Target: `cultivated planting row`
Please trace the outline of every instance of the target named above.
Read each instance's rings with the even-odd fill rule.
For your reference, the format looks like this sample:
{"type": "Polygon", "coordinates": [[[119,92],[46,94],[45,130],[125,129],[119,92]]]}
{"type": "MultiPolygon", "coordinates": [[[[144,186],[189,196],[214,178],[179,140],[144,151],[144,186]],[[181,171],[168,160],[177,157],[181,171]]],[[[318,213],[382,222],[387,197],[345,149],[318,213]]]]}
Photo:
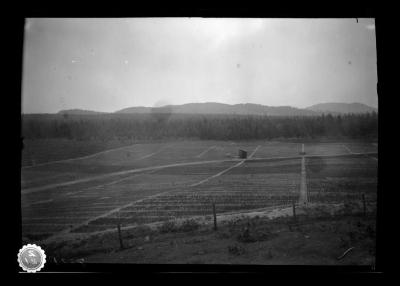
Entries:
{"type": "Polygon", "coordinates": [[[329,203],[342,203],[356,201],[360,201],[363,194],[367,202],[376,202],[377,192],[377,162],[369,158],[332,158],[326,159],[316,158],[307,160],[307,181],[308,197],[310,202],[329,203]]]}

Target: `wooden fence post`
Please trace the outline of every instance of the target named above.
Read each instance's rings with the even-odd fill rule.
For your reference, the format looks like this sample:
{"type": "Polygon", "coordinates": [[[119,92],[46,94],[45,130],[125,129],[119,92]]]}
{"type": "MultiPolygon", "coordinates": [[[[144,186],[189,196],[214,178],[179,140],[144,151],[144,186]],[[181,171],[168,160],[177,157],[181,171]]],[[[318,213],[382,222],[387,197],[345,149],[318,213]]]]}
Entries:
{"type": "Polygon", "coordinates": [[[363,192],[362,196],[363,206],[363,214],[365,218],[366,216],[366,204],[365,195],[363,192]]]}
{"type": "Polygon", "coordinates": [[[217,222],[216,213],[215,204],[213,201],[212,206],[213,210],[214,224],[214,229],[216,232],[217,228],[217,222]]]}
{"type": "Polygon", "coordinates": [[[124,247],[121,233],[120,223],[118,222],[117,226],[119,239],[120,247],[121,250],[125,248],[124,247]]]}
{"type": "Polygon", "coordinates": [[[292,203],[293,207],[293,220],[296,221],[296,211],[295,206],[295,202],[293,199],[292,203]]]}

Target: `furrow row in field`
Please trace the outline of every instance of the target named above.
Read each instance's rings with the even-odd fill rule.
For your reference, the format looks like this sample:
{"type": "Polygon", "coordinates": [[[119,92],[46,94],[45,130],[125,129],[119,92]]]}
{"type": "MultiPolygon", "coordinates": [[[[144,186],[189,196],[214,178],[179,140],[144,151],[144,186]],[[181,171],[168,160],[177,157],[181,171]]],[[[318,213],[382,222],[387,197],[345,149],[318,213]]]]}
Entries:
{"type": "Polygon", "coordinates": [[[377,166],[375,162],[364,157],[356,159],[350,158],[338,160],[333,158],[321,160],[316,158],[312,159],[308,159],[308,169],[307,178],[310,201],[314,203],[332,203],[355,202],[360,202],[363,193],[367,201],[371,202],[376,201],[377,189],[377,166]]]}

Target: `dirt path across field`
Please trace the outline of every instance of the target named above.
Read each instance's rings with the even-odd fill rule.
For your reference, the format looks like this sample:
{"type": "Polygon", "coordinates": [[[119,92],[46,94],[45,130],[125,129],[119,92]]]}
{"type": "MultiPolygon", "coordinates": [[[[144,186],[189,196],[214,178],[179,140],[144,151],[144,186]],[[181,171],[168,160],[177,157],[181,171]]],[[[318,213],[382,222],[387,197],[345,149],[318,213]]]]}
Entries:
{"type": "MultiPolygon", "coordinates": [[[[244,163],[247,159],[243,159],[238,163],[220,172],[205,179],[201,181],[191,185],[189,186],[192,187],[197,186],[202,184],[210,180],[220,176],[226,173],[232,169],[238,167],[244,163]]],[[[252,157],[260,147],[260,145],[258,145],[253,151],[251,154],[248,159],[251,159],[252,157]]]]}
{"type": "Polygon", "coordinates": [[[350,154],[354,154],[346,145],[342,144],[342,145],[350,154]]]}
{"type": "Polygon", "coordinates": [[[211,150],[215,148],[216,148],[216,146],[212,146],[208,148],[202,152],[198,155],[197,154],[196,158],[200,158],[205,154],[211,150]]]}
{"type": "MultiPolygon", "coordinates": [[[[259,209],[244,211],[240,211],[217,214],[217,221],[219,225],[236,219],[247,218],[254,218],[256,217],[273,219],[281,217],[288,217],[293,216],[293,208],[286,205],[278,205],[259,209]]],[[[103,235],[109,233],[114,233],[117,231],[115,227],[103,230],[86,233],[69,233],[67,232],[50,237],[39,242],[39,243],[44,244],[55,242],[67,241],[77,239],[86,239],[98,235],[103,235]]],[[[121,226],[121,230],[124,231],[134,229],[140,227],[148,227],[151,229],[155,230],[165,223],[165,221],[161,222],[156,222],[141,224],[132,224],[128,226],[121,226]]],[[[307,208],[309,209],[315,207],[323,205],[324,207],[329,208],[331,213],[343,207],[343,203],[331,204],[315,204],[310,203],[307,208]]],[[[191,216],[190,218],[203,225],[209,225],[213,224],[213,220],[206,219],[206,216],[191,216]]],[[[178,226],[181,225],[188,220],[188,216],[183,218],[178,218],[173,220],[174,224],[178,226]]],[[[307,213],[304,206],[298,205],[296,209],[296,214],[301,215],[307,213]]]]}
{"type": "MultiPolygon", "coordinates": [[[[131,202],[118,207],[102,214],[91,218],[84,221],[78,224],[73,225],[73,226],[62,231],[57,233],[44,241],[52,240],[56,238],[60,237],[72,232],[77,229],[90,223],[101,218],[107,217],[124,209],[145,200],[155,198],[159,196],[168,194],[177,191],[175,190],[166,191],[162,192],[137,200],[131,202]]],[[[202,184],[227,172],[230,170],[243,164],[247,159],[243,159],[238,163],[220,172],[197,183],[191,185],[188,187],[193,187],[202,184]]],[[[253,151],[249,157],[250,159],[254,155],[260,146],[257,146],[253,151]]],[[[187,165],[189,164],[184,164],[187,165]]]]}
{"type": "MultiPolygon", "coordinates": [[[[222,213],[223,214],[217,214],[217,219],[218,223],[223,223],[231,220],[245,217],[249,218],[260,217],[267,217],[271,219],[284,216],[289,216],[293,214],[292,207],[288,207],[285,205],[280,206],[273,206],[265,208],[253,210],[222,213]]],[[[72,230],[85,224],[83,222],[72,229],[68,229],[58,233],[39,242],[42,244],[47,244],[56,241],[66,241],[78,238],[82,239],[97,235],[101,235],[116,232],[116,228],[111,228],[103,230],[90,232],[91,233],[73,233],[72,230]]],[[[134,224],[127,226],[122,226],[120,230],[127,230],[145,226],[155,230],[166,222],[156,222],[141,224],[134,224]]],[[[203,216],[191,216],[190,219],[192,219],[199,223],[206,225],[214,223],[212,221],[208,220],[203,216]]],[[[93,220],[116,212],[123,208],[140,201],[136,201],[128,205],[123,206],[98,217],[87,220],[85,223],[93,220]]],[[[189,218],[187,217],[183,218],[178,218],[174,219],[174,223],[179,226],[189,218]]],[[[305,212],[300,208],[296,210],[297,215],[305,212]]],[[[141,201],[148,198],[159,196],[161,194],[156,194],[156,195],[139,200],[141,201]]],[[[166,192],[162,193],[166,195],[166,192]]]]}
{"type": "Polygon", "coordinates": [[[123,171],[116,172],[80,179],[59,183],[52,184],[43,186],[28,188],[21,190],[21,194],[26,194],[46,190],[53,188],[62,187],[80,183],[82,183],[102,179],[110,177],[136,173],[155,170],[172,167],[186,166],[195,165],[208,164],[225,162],[236,161],[239,159],[227,159],[225,160],[199,161],[193,162],[180,163],[164,165],[148,167],[143,168],[131,169],[123,171]]]}
{"type": "MultiPolygon", "coordinates": [[[[21,189],[21,193],[22,195],[40,191],[48,190],[48,189],[61,187],[98,180],[111,177],[142,172],[156,170],[165,168],[174,167],[186,166],[207,164],[227,162],[244,161],[241,159],[224,159],[222,160],[200,161],[180,163],[147,167],[116,172],[80,179],[59,183],[51,184],[43,186],[21,189]]],[[[317,157],[339,157],[353,155],[376,155],[378,152],[368,152],[366,153],[337,154],[335,155],[309,155],[304,157],[310,158],[317,157]]],[[[286,157],[277,157],[255,158],[249,158],[244,160],[251,161],[255,160],[258,161],[278,160],[291,159],[300,159],[302,156],[290,156],[286,157]]],[[[254,155],[256,150],[255,149],[250,156],[254,155]]],[[[238,165],[239,167],[242,163],[238,165]]]]}
{"type": "Polygon", "coordinates": [[[99,155],[104,154],[115,151],[120,150],[126,149],[135,146],[140,145],[138,144],[132,144],[134,145],[125,146],[117,148],[111,149],[93,154],[85,156],[75,158],[60,160],[43,163],[32,165],[34,166],[25,166],[20,168],[23,169],[29,169],[37,167],[42,166],[50,165],[56,163],[62,163],[80,160],[91,158],[92,158],[99,155]]]}

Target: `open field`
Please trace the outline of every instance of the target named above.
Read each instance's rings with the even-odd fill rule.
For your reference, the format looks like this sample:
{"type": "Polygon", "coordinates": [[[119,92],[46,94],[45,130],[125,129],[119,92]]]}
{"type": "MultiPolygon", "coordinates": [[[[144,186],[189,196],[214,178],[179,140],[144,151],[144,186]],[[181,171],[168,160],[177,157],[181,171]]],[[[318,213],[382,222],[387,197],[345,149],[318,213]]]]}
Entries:
{"type": "MultiPolygon", "coordinates": [[[[267,173],[255,170],[268,167],[257,162],[245,163],[226,174],[197,186],[188,185],[179,190],[179,186],[173,186],[173,192],[164,193],[159,196],[148,198],[121,209],[118,213],[93,221],[87,226],[82,227],[79,231],[94,231],[112,228],[120,221],[126,225],[138,223],[161,221],[170,219],[211,214],[212,202],[216,204],[218,213],[256,209],[273,206],[288,205],[298,198],[298,173],[294,172],[298,164],[294,161],[278,167],[274,166],[267,173]]],[[[181,175],[188,176],[188,170],[167,168],[158,172],[156,176],[166,176],[181,175]]],[[[201,171],[209,171],[210,166],[202,166],[201,171]]]]}
{"type": "MultiPolygon", "coordinates": [[[[293,202],[298,202],[301,182],[301,143],[262,141],[234,142],[229,141],[178,141],[162,143],[135,144],[101,152],[93,155],[87,154],[81,158],[44,164],[21,169],[21,190],[22,228],[23,236],[32,242],[94,232],[114,230],[119,221],[125,227],[176,219],[203,216],[211,219],[212,211],[212,203],[215,203],[218,215],[274,207],[291,206],[293,202]],[[238,148],[248,151],[248,160],[242,160],[237,157],[238,148]]],[[[363,192],[370,204],[376,202],[377,176],[377,145],[370,143],[342,143],[305,143],[307,192],[309,201],[334,203],[352,200],[359,201],[363,192]]]]}
{"type": "Polygon", "coordinates": [[[317,157],[308,159],[307,166],[308,170],[307,173],[308,195],[311,202],[325,203],[328,202],[330,203],[358,201],[362,200],[363,193],[368,203],[375,203],[377,198],[377,168],[373,158],[376,157],[348,157],[344,158],[319,158],[317,157]]]}

